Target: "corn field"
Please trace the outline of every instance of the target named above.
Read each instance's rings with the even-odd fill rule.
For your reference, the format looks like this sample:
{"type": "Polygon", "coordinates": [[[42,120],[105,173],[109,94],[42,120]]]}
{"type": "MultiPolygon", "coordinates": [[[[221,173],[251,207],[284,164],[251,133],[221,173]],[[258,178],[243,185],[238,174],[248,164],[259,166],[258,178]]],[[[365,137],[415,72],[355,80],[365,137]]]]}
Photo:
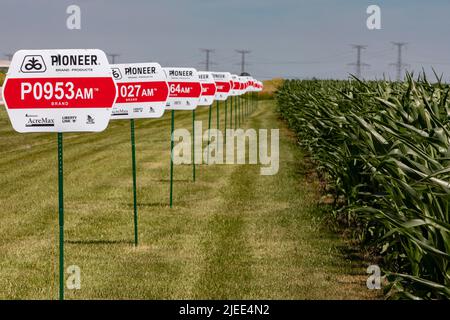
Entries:
{"type": "Polygon", "coordinates": [[[295,80],[285,81],[276,94],[279,111],[292,129],[297,133],[301,147],[308,151],[335,200],[330,214],[332,218],[346,221],[354,231],[354,236],[364,244],[374,247],[382,258],[382,270],[386,276],[385,293],[388,299],[450,299],[450,223],[449,219],[450,187],[450,107],[449,86],[439,80],[431,84],[426,77],[407,75],[405,82],[372,81],[364,82],[354,79],[346,81],[295,80]]]}

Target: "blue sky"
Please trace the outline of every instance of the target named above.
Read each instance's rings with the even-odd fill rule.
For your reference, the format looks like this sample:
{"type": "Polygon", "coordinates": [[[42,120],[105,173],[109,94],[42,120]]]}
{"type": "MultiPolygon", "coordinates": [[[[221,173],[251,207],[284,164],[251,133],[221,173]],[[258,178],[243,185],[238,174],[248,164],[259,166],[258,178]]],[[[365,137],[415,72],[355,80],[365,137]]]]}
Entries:
{"type": "Polygon", "coordinates": [[[438,0],[425,1],[409,0],[372,1],[360,0],[131,0],[0,0],[0,54],[28,48],[100,48],[107,52],[120,53],[119,62],[134,62],[155,61],[167,66],[190,66],[202,69],[203,54],[199,48],[215,48],[212,58],[215,70],[238,72],[240,58],[235,49],[248,49],[253,51],[249,56],[247,70],[256,77],[262,79],[275,77],[322,78],[345,78],[355,69],[347,64],[355,61],[355,53],[350,44],[363,44],[369,46],[363,53],[363,61],[371,66],[362,70],[365,78],[395,77],[395,69],[388,64],[396,61],[396,51],[390,41],[409,42],[404,55],[404,62],[409,64],[409,69],[431,71],[432,66],[450,80],[450,42],[447,36],[450,29],[450,1],[438,0]],[[371,3],[381,6],[382,30],[369,31],[366,27],[366,9],[371,3]],[[71,3],[81,6],[82,30],[67,30],[66,25],[66,9],[71,3]]]}

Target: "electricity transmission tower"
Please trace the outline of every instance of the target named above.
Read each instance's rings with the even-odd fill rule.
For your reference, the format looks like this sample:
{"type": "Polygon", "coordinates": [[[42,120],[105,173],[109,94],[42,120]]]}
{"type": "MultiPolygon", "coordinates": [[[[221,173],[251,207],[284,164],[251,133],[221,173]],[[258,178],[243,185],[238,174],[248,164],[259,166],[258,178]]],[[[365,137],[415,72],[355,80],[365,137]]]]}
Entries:
{"type": "Polygon", "coordinates": [[[392,42],[393,45],[397,47],[397,60],[395,63],[391,63],[390,65],[396,67],[397,76],[396,77],[397,81],[401,81],[402,75],[402,71],[404,67],[407,67],[407,64],[404,64],[402,58],[402,48],[408,44],[404,42],[392,42]]]}
{"type": "Polygon", "coordinates": [[[120,56],[120,54],[112,53],[107,53],[107,56],[110,58],[111,62],[109,63],[114,64],[115,64],[116,60],[116,58],[120,56]]]}
{"type": "Polygon", "coordinates": [[[348,65],[355,66],[356,68],[356,76],[359,80],[361,77],[361,73],[362,67],[370,66],[369,64],[363,63],[362,64],[361,58],[361,54],[362,50],[367,48],[367,46],[363,45],[352,45],[352,49],[353,48],[357,50],[357,58],[355,63],[351,63],[348,65]]]}
{"type": "Polygon", "coordinates": [[[200,50],[206,54],[205,61],[205,71],[209,71],[210,69],[210,65],[212,65],[213,64],[210,59],[210,54],[214,52],[214,49],[202,49],[200,50]]]}
{"type": "Polygon", "coordinates": [[[11,53],[7,53],[3,55],[8,59],[6,60],[11,61],[13,56],[13,54],[11,53]]]}
{"type": "Polygon", "coordinates": [[[249,50],[236,50],[237,53],[241,54],[241,73],[242,75],[245,71],[246,60],[245,59],[245,55],[251,53],[251,51],[249,50]]]}

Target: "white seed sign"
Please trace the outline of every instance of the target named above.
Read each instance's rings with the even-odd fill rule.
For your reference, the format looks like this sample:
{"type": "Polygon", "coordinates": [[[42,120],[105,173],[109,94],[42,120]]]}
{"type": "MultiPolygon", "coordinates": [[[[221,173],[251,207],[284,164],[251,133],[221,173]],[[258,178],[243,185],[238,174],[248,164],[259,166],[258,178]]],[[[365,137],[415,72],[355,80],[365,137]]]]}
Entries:
{"type": "Polygon", "coordinates": [[[217,90],[216,92],[215,99],[218,100],[223,101],[227,99],[230,91],[231,89],[231,85],[232,81],[231,74],[228,72],[213,72],[212,74],[214,79],[216,83],[217,90]]]}
{"type": "Polygon", "coordinates": [[[164,68],[167,78],[169,89],[169,97],[166,103],[166,110],[194,110],[199,102],[202,91],[202,88],[199,79],[197,70],[193,68],[164,68]]]}
{"type": "Polygon", "coordinates": [[[112,74],[117,85],[118,95],[116,102],[112,110],[112,119],[158,118],[163,116],[169,92],[165,73],[161,66],[157,63],[136,63],[134,64],[121,64],[111,65],[112,74]]]}
{"type": "Polygon", "coordinates": [[[116,98],[117,91],[105,53],[97,49],[64,49],[60,50],[20,50],[14,54],[4,85],[4,98],[7,111],[13,127],[17,132],[94,132],[103,131],[108,125],[112,107],[116,98]]]}
{"type": "Polygon", "coordinates": [[[216,92],[216,85],[212,75],[211,72],[198,72],[199,80],[201,84],[202,88],[202,94],[200,98],[200,101],[198,105],[203,106],[208,106],[212,104],[213,104],[216,92]]]}

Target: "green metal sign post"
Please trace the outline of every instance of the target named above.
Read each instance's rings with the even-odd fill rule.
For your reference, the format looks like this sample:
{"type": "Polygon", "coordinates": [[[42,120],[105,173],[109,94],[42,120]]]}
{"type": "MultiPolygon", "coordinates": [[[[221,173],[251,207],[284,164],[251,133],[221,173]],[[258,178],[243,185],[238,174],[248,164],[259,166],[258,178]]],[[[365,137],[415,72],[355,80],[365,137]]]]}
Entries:
{"type": "Polygon", "coordinates": [[[230,103],[230,129],[234,128],[233,127],[233,96],[231,96],[230,103]]]}
{"type": "Polygon", "coordinates": [[[242,125],[242,98],[240,95],[239,100],[239,127],[243,126],[242,125]]]}
{"type": "Polygon", "coordinates": [[[249,112],[249,96],[250,95],[246,94],[246,101],[245,99],[246,105],[246,117],[248,116],[249,112]]]}
{"type": "Polygon", "coordinates": [[[131,142],[132,160],[132,167],[133,189],[133,198],[134,220],[134,245],[137,246],[138,244],[138,223],[137,200],[137,189],[136,166],[135,143],[135,126],[134,119],[130,119],[131,142]]]}
{"type": "Polygon", "coordinates": [[[236,96],[234,99],[234,128],[235,130],[238,124],[238,123],[237,119],[238,113],[237,105],[238,107],[237,98],[236,96]]]}
{"type": "Polygon", "coordinates": [[[241,103],[241,98],[239,95],[238,100],[238,113],[239,111],[238,119],[239,121],[238,126],[241,127],[241,121],[242,113],[241,106],[242,108],[241,103]]]}
{"type": "Polygon", "coordinates": [[[196,180],[196,174],[195,155],[195,110],[196,109],[192,110],[192,170],[193,182],[197,181],[196,180]]]}
{"type": "Polygon", "coordinates": [[[209,164],[209,158],[210,142],[210,133],[211,125],[212,111],[212,107],[210,104],[209,108],[208,125],[208,147],[207,160],[207,164],[209,164]]]}
{"type": "Polygon", "coordinates": [[[171,148],[170,167],[170,202],[169,200],[170,208],[174,207],[173,206],[173,158],[174,138],[174,126],[175,110],[171,110],[171,148]]]}
{"type": "Polygon", "coordinates": [[[59,299],[64,301],[64,206],[63,173],[63,134],[58,132],[57,136],[58,140],[57,144],[58,148],[58,188],[59,210],[59,299]]]}
{"type": "Polygon", "coordinates": [[[215,153],[217,154],[219,146],[219,142],[218,135],[220,124],[220,119],[219,114],[220,116],[220,106],[219,101],[217,101],[216,112],[216,127],[217,131],[216,136],[216,149],[215,153]]]}
{"type": "Polygon", "coordinates": [[[229,99],[225,100],[225,114],[224,129],[224,144],[226,144],[226,138],[227,122],[227,100],[229,99]]]}

